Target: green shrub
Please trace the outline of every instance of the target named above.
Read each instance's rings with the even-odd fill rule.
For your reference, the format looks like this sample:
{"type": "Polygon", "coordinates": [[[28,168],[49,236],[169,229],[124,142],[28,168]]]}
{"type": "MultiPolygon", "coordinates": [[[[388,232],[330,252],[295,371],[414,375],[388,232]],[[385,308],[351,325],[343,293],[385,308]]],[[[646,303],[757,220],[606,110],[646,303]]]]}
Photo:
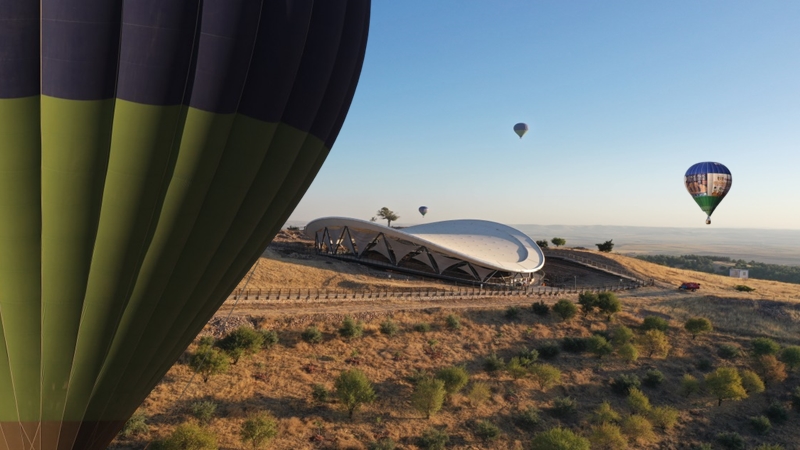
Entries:
{"type": "Polygon", "coordinates": [[[712,331],[713,329],[712,323],[707,318],[699,317],[691,318],[686,321],[684,325],[685,330],[692,334],[694,340],[699,334],[704,334],[712,331]]]}
{"type": "Polygon", "coordinates": [[[491,390],[488,384],[483,382],[476,382],[472,384],[472,385],[467,395],[467,397],[473,405],[479,405],[488,401],[491,397],[491,390]]]}
{"type": "Polygon", "coordinates": [[[276,345],[279,341],[279,337],[277,332],[273,330],[260,330],[259,332],[261,335],[263,340],[262,347],[264,349],[269,349],[276,345]]]}
{"type": "Polygon", "coordinates": [[[207,382],[210,376],[227,372],[229,368],[229,361],[227,357],[215,349],[205,346],[201,346],[197,350],[190,358],[189,365],[192,370],[203,377],[203,381],[207,382]]]}
{"type": "Polygon", "coordinates": [[[535,349],[528,350],[525,346],[516,355],[519,359],[521,364],[526,367],[530,367],[534,362],[536,362],[539,356],[539,352],[535,349]]]}
{"type": "Polygon", "coordinates": [[[620,346],[618,350],[618,354],[623,361],[630,363],[632,363],[638,360],[639,354],[638,350],[632,343],[627,343],[620,346]]]}
{"type": "Polygon", "coordinates": [[[587,351],[588,347],[588,341],[586,338],[578,337],[566,337],[561,340],[561,348],[565,351],[573,353],[581,353],[587,351]]]}
{"type": "Polygon", "coordinates": [[[665,333],[657,329],[649,329],[644,334],[639,337],[638,342],[644,353],[646,353],[648,357],[666,357],[671,347],[665,333]]]}
{"type": "Polygon", "coordinates": [[[614,350],[612,346],[603,336],[598,335],[594,335],[588,339],[588,350],[599,358],[611,354],[614,350]]]}
{"type": "Polygon", "coordinates": [[[741,353],[740,349],[736,345],[724,344],[719,347],[717,354],[721,359],[731,360],[739,357],[741,353]]]}
{"type": "Polygon", "coordinates": [[[745,285],[735,285],[734,288],[735,290],[743,292],[750,292],[755,291],[755,289],[745,285]]]}
{"type": "Polygon", "coordinates": [[[519,307],[515,306],[508,306],[504,312],[504,316],[506,319],[511,321],[519,319],[521,315],[521,310],[519,307]]]}
{"type": "Polygon", "coordinates": [[[577,401],[571,397],[567,396],[565,397],[558,397],[553,400],[553,405],[551,409],[552,414],[557,417],[564,418],[569,416],[573,414],[577,411],[577,401]]]}
{"type": "Polygon", "coordinates": [[[432,427],[425,430],[419,440],[419,447],[425,450],[444,450],[449,440],[449,435],[444,430],[440,430],[432,427]]]}
{"type": "Polygon", "coordinates": [[[242,356],[249,356],[256,353],[263,348],[264,340],[264,336],[260,333],[252,328],[247,326],[240,326],[222,339],[218,341],[216,345],[224,351],[232,359],[232,363],[236,365],[242,356]]]}
{"type": "Polygon", "coordinates": [[[726,449],[731,450],[744,450],[746,446],[744,438],[738,433],[734,432],[724,432],[717,435],[717,442],[726,449]]]}
{"type": "Polygon", "coordinates": [[[598,424],[609,423],[615,423],[619,422],[620,418],[620,414],[615,411],[612,407],[608,401],[605,401],[594,411],[590,419],[592,423],[598,424]]]}
{"type": "Polygon", "coordinates": [[[611,385],[612,389],[617,393],[623,395],[628,395],[632,389],[637,389],[641,386],[641,382],[638,377],[634,374],[623,374],[618,377],[612,380],[611,385]]]}
{"type": "Polygon", "coordinates": [[[393,337],[397,335],[399,331],[399,326],[395,322],[390,319],[388,319],[380,323],[380,331],[381,333],[390,337],[393,337]]]}
{"type": "Polygon", "coordinates": [[[673,407],[665,406],[658,406],[652,408],[648,414],[649,419],[655,427],[661,428],[667,431],[671,430],[677,423],[679,416],[679,411],[673,407]]]}
{"type": "Polygon", "coordinates": [[[529,369],[530,374],[533,381],[538,384],[541,390],[545,391],[561,382],[561,371],[552,365],[539,363],[540,364],[533,364],[529,369]]]}
{"type": "Polygon", "coordinates": [[[795,411],[800,412],[800,386],[798,386],[792,391],[791,396],[792,407],[795,411]]]}
{"type": "Polygon", "coordinates": [[[431,331],[431,326],[430,324],[426,322],[421,322],[423,323],[418,323],[413,326],[414,331],[422,333],[426,333],[431,331]]]}
{"type": "Polygon", "coordinates": [[[658,330],[664,332],[668,330],[669,326],[668,321],[660,317],[654,316],[647,316],[644,320],[642,326],[642,330],[658,330]]]}
{"type": "Polygon", "coordinates": [[[598,297],[596,293],[592,292],[581,292],[578,298],[578,302],[584,315],[589,315],[587,314],[593,313],[598,306],[598,297]]]}
{"type": "Polygon", "coordinates": [[[793,370],[800,366],[800,346],[788,346],[782,350],[781,354],[780,359],[790,370],[793,370]]]}
{"type": "Polygon", "coordinates": [[[138,436],[144,436],[149,434],[149,427],[146,422],[146,415],[141,411],[136,411],[126,422],[119,434],[121,437],[126,439],[138,436]]]}
{"type": "Polygon", "coordinates": [[[192,423],[185,423],[178,426],[169,437],[160,442],[159,448],[162,450],[217,450],[217,439],[215,434],[210,430],[203,428],[196,424],[192,423]]]}
{"type": "Polygon", "coordinates": [[[370,442],[367,446],[367,450],[396,450],[397,445],[391,438],[387,437],[383,437],[376,441],[370,442]]]}
{"type": "Polygon", "coordinates": [[[207,425],[214,418],[217,408],[217,403],[210,400],[199,400],[192,403],[189,408],[191,415],[198,420],[199,424],[207,425]]]}
{"type": "Polygon", "coordinates": [[[695,362],[695,366],[698,370],[702,371],[706,371],[710,370],[713,366],[712,367],[712,362],[708,359],[704,358],[700,358],[695,362]]]}
{"type": "Polygon", "coordinates": [[[629,328],[621,324],[612,331],[612,336],[611,341],[614,346],[619,347],[628,343],[632,342],[634,335],[633,331],[629,328]]]}
{"type": "Polygon", "coordinates": [[[651,409],[651,405],[649,399],[643,392],[636,388],[631,388],[628,395],[627,402],[629,406],[634,413],[643,414],[648,413],[651,409]]]}
{"type": "Polygon", "coordinates": [[[530,406],[524,410],[519,412],[513,416],[513,420],[516,425],[520,428],[527,431],[532,431],[541,421],[540,410],[532,406],[530,406]]]}
{"type": "Polygon", "coordinates": [[[523,365],[519,357],[513,357],[505,367],[506,372],[513,378],[516,380],[525,376],[528,372],[527,368],[523,365]]]}
{"type": "Polygon", "coordinates": [[[437,413],[442,407],[446,393],[444,381],[437,379],[421,380],[415,387],[411,399],[411,403],[412,407],[429,419],[433,415],[437,413]]]}
{"type": "Polygon", "coordinates": [[[749,418],[750,424],[755,432],[762,435],[767,434],[771,430],[772,426],[770,421],[768,417],[761,415],[763,416],[751,417],[749,418]]]}
{"type": "Polygon", "coordinates": [[[538,347],[537,348],[538,356],[544,359],[553,359],[557,357],[560,353],[560,349],[558,345],[552,342],[545,342],[538,347]]]}
{"type": "Polygon", "coordinates": [[[781,403],[777,401],[773,401],[765,410],[764,413],[770,420],[776,424],[782,424],[786,422],[789,418],[789,410],[781,403]]]}
{"type": "Polygon", "coordinates": [[[449,314],[446,318],[445,320],[447,328],[451,329],[452,330],[457,330],[461,328],[460,319],[459,317],[453,314],[449,314]]]}
{"type": "Polygon", "coordinates": [[[253,449],[260,448],[277,436],[278,432],[277,423],[276,419],[272,415],[262,412],[248,417],[243,423],[240,430],[240,439],[245,444],[250,444],[253,449]]]}
{"type": "Polygon", "coordinates": [[[681,380],[681,384],[679,390],[680,394],[687,397],[697,393],[700,391],[700,382],[693,376],[689,374],[684,374],[681,380]]]}
{"type": "Polygon", "coordinates": [[[602,450],[624,450],[628,448],[627,439],[623,436],[619,426],[606,422],[593,426],[590,433],[589,438],[592,448],[602,450]]]}
{"type": "Polygon", "coordinates": [[[652,369],[647,371],[643,379],[643,385],[650,387],[657,387],[662,384],[665,378],[662,372],[656,369],[652,369]]]}
{"type": "Polygon", "coordinates": [[[215,345],[217,341],[216,340],[213,336],[203,336],[199,339],[198,343],[198,347],[210,347],[215,345]]]}
{"type": "Polygon", "coordinates": [[[484,370],[490,374],[493,374],[501,370],[505,367],[505,363],[503,359],[499,357],[494,353],[493,353],[484,360],[483,366],[484,370]]]}
{"type": "Polygon", "coordinates": [[[555,303],[552,308],[554,313],[556,313],[562,320],[567,321],[575,317],[577,313],[577,308],[573,302],[563,299],[555,303]]]}
{"type": "Polygon", "coordinates": [[[531,305],[531,309],[534,314],[541,316],[545,316],[549,314],[550,312],[550,307],[542,301],[541,301],[534,303],[531,305]]]}
{"type": "Polygon", "coordinates": [[[590,450],[590,441],[576,434],[567,428],[555,427],[535,435],[531,442],[530,450],[590,450]]]}
{"type": "Polygon", "coordinates": [[[312,398],[316,401],[320,403],[324,403],[328,401],[330,393],[324,385],[320,384],[314,384],[312,387],[312,398]]]}
{"type": "Polygon", "coordinates": [[[375,394],[370,381],[363,372],[357,369],[352,369],[341,373],[335,382],[335,388],[336,396],[342,405],[348,412],[348,416],[352,420],[354,413],[362,404],[374,402],[375,398],[375,394]]]}
{"type": "Polygon", "coordinates": [[[465,387],[469,380],[469,375],[464,366],[453,366],[440,369],[435,373],[435,378],[441,380],[444,384],[445,391],[450,395],[457,393],[465,387]]]}
{"type": "Polygon", "coordinates": [[[312,325],[306,328],[301,334],[301,339],[306,342],[312,344],[317,344],[322,342],[323,336],[321,332],[317,327],[312,325]]]}
{"type": "Polygon", "coordinates": [[[740,374],[742,386],[748,394],[755,394],[763,392],[765,389],[765,384],[761,379],[755,372],[748,370],[743,370],[740,374]]]}
{"type": "Polygon", "coordinates": [[[771,355],[777,355],[780,350],[780,345],[771,339],[764,337],[760,337],[754,339],[751,343],[752,352],[754,356],[771,355]]]}
{"type": "Polygon", "coordinates": [[[487,420],[482,420],[477,422],[475,426],[474,433],[477,437],[484,441],[491,441],[497,439],[501,433],[499,427],[493,423],[487,420]]]}
{"type": "Polygon", "coordinates": [[[620,311],[621,311],[621,302],[613,292],[605,292],[601,292],[598,296],[598,302],[597,304],[599,312],[607,316],[606,317],[607,321],[612,321],[613,315],[620,311]]]}
{"type": "Polygon", "coordinates": [[[354,320],[351,316],[346,316],[343,321],[342,325],[339,329],[339,333],[341,337],[348,339],[354,339],[359,338],[363,336],[363,322],[354,320]]]}
{"type": "Polygon", "coordinates": [[[628,437],[631,440],[641,445],[646,445],[655,441],[656,437],[651,422],[641,415],[635,414],[623,418],[621,425],[622,433],[628,437]]]}

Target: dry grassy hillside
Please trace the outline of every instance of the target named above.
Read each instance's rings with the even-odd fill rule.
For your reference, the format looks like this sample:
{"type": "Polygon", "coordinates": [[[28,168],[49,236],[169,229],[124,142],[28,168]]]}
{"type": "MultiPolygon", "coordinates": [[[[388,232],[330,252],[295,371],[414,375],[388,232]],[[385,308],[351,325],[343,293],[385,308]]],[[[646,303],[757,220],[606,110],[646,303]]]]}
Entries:
{"type": "MultiPolygon", "coordinates": [[[[761,435],[752,430],[749,417],[760,416],[773,401],[790,410],[790,391],[800,384],[800,374],[791,372],[786,380],[769,383],[766,391],[740,401],[725,401],[720,407],[708,393],[684,396],[678,394],[684,373],[700,379],[720,366],[734,366],[741,370],[758,368],[753,359],[746,355],[726,360],[718,355],[722,344],[748,350],[754,337],[767,335],[785,346],[798,344],[800,329],[800,286],[757,280],[741,280],[668,268],[619,255],[590,252],[594,258],[606,258],[656,282],[656,286],[619,293],[624,309],[612,323],[599,316],[581,317],[565,322],[551,315],[544,317],[533,314],[528,306],[537,299],[514,298],[418,303],[395,301],[327,305],[284,305],[238,316],[238,321],[279,332],[279,344],[240,362],[227,373],[188,383],[192,375],[187,363],[195,343],[141,406],[150,428],[149,434],[118,440],[113,448],[142,448],[147,442],[168,436],[180,422],[194,421],[189,409],[196,401],[209,400],[218,404],[215,416],[208,426],[218,436],[219,449],[243,449],[237,433],[248,414],[268,410],[278,420],[278,436],[268,448],[289,449],[365,449],[382,437],[392,438],[398,449],[420,449],[419,435],[432,426],[450,435],[450,448],[526,448],[534,435],[559,424],[587,437],[591,433],[593,409],[606,400],[624,417],[632,413],[625,397],[613,393],[608,381],[628,373],[643,378],[650,369],[662,372],[666,380],[657,387],[642,387],[654,406],[671,406],[679,411],[678,425],[669,430],[655,429],[655,437],[647,442],[627,439],[629,449],[689,449],[705,441],[722,450],[715,437],[722,432],[739,432],[750,448],[763,443],[781,444],[785,450],[796,449],[800,438],[800,412],[790,412],[788,421],[761,435]],[[491,375],[484,370],[484,361],[493,353],[507,361],[523,349],[560,343],[564,337],[586,337],[625,325],[641,336],[642,318],[653,314],[667,319],[670,327],[666,334],[672,348],[667,358],[642,358],[629,364],[616,354],[600,359],[587,353],[563,353],[548,362],[562,371],[562,384],[543,392],[528,375],[516,380],[504,370],[491,375]],[[463,365],[470,374],[470,384],[428,421],[411,407],[412,376],[454,365],[463,365]],[[373,383],[378,400],[358,413],[352,423],[336,401],[317,402],[310,395],[315,384],[331,390],[340,372],[354,368],[362,370],[373,383]],[[339,337],[337,331],[345,314],[352,314],[365,322],[364,338],[349,340],[339,337]],[[714,323],[715,331],[694,340],[681,326],[691,316],[705,316],[714,323]],[[557,418],[551,411],[558,398],[568,396],[577,400],[576,412],[557,418]],[[540,410],[540,423],[527,430],[514,418],[530,407],[540,410]],[[312,345],[300,339],[301,332],[312,323],[324,332],[324,343],[312,345]],[[476,431],[478,422],[486,420],[497,426],[501,434],[494,440],[482,440],[476,431]],[[482,402],[469,399],[465,393],[479,381],[490,387],[490,397],[482,402]],[[389,337],[380,333],[380,323],[390,317],[400,328],[399,336],[389,337]],[[699,281],[703,288],[694,294],[676,290],[681,281],[699,281]],[[461,329],[448,329],[445,319],[450,313],[460,318],[461,329]],[[523,305],[515,319],[507,318],[507,306],[523,305]],[[738,283],[757,289],[750,294],[732,289],[738,283]],[[414,331],[421,322],[431,324],[430,332],[414,331]]],[[[419,281],[388,280],[385,274],[359,266],[287,252],[285,248],[266,252],[250,281],[265,288],[293,286],[363,289],[421,285],[419,281]]],[[[545,297],[544,302],[553,304],[558,298],[545,297]]]]}

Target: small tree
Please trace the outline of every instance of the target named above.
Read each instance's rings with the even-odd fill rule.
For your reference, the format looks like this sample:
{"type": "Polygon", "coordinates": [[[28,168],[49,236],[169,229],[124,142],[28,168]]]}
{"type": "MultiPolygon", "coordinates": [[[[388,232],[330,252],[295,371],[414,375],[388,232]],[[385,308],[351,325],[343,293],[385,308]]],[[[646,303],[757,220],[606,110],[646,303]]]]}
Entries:
{"type": "Polygon", "coordinates": [[[436,372],[435,378],[442,381],[444,384],[444,388],[448,395],[452,395],[463,389],[467,384],[469,380],[469,374],[463,366],[454,366],[443,368],[436,372]]]}
{"type": "Polygon", "coordinates": [[[496,439],[500,436],[501,432],[498,426],[490,421],[486,420],[480,420],[475,426],[474,432],[476,436],[483,440],[485,442],[491,441],[496,439]]]}
{"type": "Polygon", "coordinates": [[[573,302],[563,299],[555,303],[552,308],[554,312],[558,315],[565,321],[572,319],[577,313],[577,308],[573,302]]]}
{"type": "Polygon", "coordinates": [[[639,353],[637,349],[634,345],[630,343],[626,343],[619,348],[617,352],[622,360],[628,363],[632,363],[638,361],[639,353]]]}
{"type": "Polygon", "coordinates": [[[681,384],[679,389],[679,393],[687,397],[694,394],[698,393],[700,390],[700,382],[693,376],[689,374],[684,374],[681,380],[681,384]]]}
{"type": "Polygon", "coordinates": [[[548,364],[533,364],[530,368],[530,374],[535,383],[537,383],[542,391],[545,391],[561,382],[561,371],[553,366],[548,364]]]}
{"type": "Polygon", "coordinates": [[[621,311],[621,302],[614,293],[610,292],[601,292],[598,296],[597,306],[600,312],[606,315],[608,321],[612,320],[613,315],[620,311],[621,311]]]}
{"type": "Polygon", "coordinates": [[[191,415],[197,419],[201,424],[206,425],[210,423],[216,413],[217,405],[215,402],[208,400],[200,400],[192,403],[189,407],[191,415]]]}
{"type": "Polygon", "coordinates": [[[659,406],[651,409],[648,415],[653,425],[667,431],[671,430],[677,423],[679,416],[679,411],[673,407],[665,406],[659,406]]]}
{"type": "Polygon", "coordinates": [[[636,388],[634,388],[629,391],[627,402],[632,411],[639,414],[644,414],[650,411],[651,405],[648,397],[640,390],[636,388]]]}
{"type": "Polygon", "coordinates": [[[758,394],[759,393],[764,392],[765,388],[764,382],[762,380],[756,373],[750,370],[744,370],[740,373],[741,379],[741,383],[748,395],[758,394]]]}
{"type": "Polygon", "coordinates": [[[600,252],[611,252],[614,246],[613,240],[608,240],[601,244],[596,244],[597,247],[600,252]]]}
{"type": "Polygon", "coordinates": [[[684,325],[684,327],[688,332],[692,334],[694,340],[699,334],[703,334],[713,331],[713,326],[709,319],[701,317],[697,317],[688,319],[684,325]]]}
{"type": "Polygon", "coordinates": [[[727,399],[740,400],[747,397],[747,393],[742,385],[741,377],[736,368],[730,367],[720,367],[715,371],[706,375],[705,378],[706,385],[710,393],[718,399],[718,405],[721,405],[722,401],[727,399]]]}
{"type": "Polygon", "coordinates": [[[632,341],[634,337],[633,331],[629,328],[623,325],[621,325],[612,330],[612,337],[611,341],[614,346],[619,347],[632,341]]]}
{"type": "Polygon", "coordinates": [[[474,382],[471,387],[467,395],[467,397],[473,405],[479,405],[485,402],[491,398],[491,388],[487,383],[483,382],[474,382]]]}
{"type": "Polygon", "coordinates": [[[357,369],[352,369],[341,373],[335,382],[335,388],[336,396],[348,412],[348,417],[352,420],[355,411],[361,407],[361,405],[370,403],[375,400],[375,394],[370,382],[364,373],[357,369]]]}
{"type": "Polygon", "coordinates": [[[419,447],[425,450],[444,450],[449,440],[448,434],[443,430],[439,430],[432,427],[425,430],[419,440],[419,447]]]}
{"type": "Polygon", "coordinates": [[[770,384],[778,383],[783,381],[787,378],[786,367],[783,363],[778,360],[775,355],[769,354],[771,355],[763,355],[758,357],[755,362],[756,369],[760,374],[765,383],[770,384]]]}
{"type": "Polygon", "coordinates": [[[781,354],[780,360],[788,366],[789,370],[792,371],[799,367],[800,367],[800,346],[789,346],[784,348],[781,354]]]}
{"type": "Polygon", "coordinates": [[[395,322],[390,319],[388,319],[380,323],[380,332],[390,337],[395,336],[399,331],[399,326],[395,322]]]}
{"type": "Polygon", "coordinates": [[[269,349],[276,345],[279,341],[279,337],[276,331],[272,330],[260,330],[259,332],[262,336],[263,340],[262,349],[269,349]]]}
{"type": "Polygon", "coordinates": [[[399,216],[392,211],[386,207],[382,207],[377,213],[377,217],[379,217],[382,219],[387,220],[387,226],[391,228],[391,222],[399,219],[399,216]]]}
{"type": "Polygon", "coordinates": [[[607,355],[611,354],[614,350],[612,345],[602,336],[598,335],[593,335],[588,341],[588,347],[589,351],[596,355],[598,358],[602,358],[607,355]]]}
{"type": "Polygon", "coordinates": [[[557,247],[559,247],[566,244],[566,240],[562,238],[556,237],[555,237],[550,241],[557,247]]]}
{"type": "Polygon", "coordinates": [[[160,442],[159,448],[163,450],[217,450],[217,437],[212,431],[201,427],[193,423],[185,423],[178,426],[169,437],[160,442]]]}
{"type": "Polygon", "coordinates": [[[412,394],[411,401],[412,407],[424,415],[428,419],[442,408],[446,393],[444,381],[437,379],[425,379],[417,383],[412,394]]]}
{"type": "Polygon", "coordinates": [[[666,357],[671,347],[666,336],[662,331],[656,330],[648,330],[641,336],[638,341],[644,352],[650,357],[658,356],[659,357],[666,357]]]}
{"type": "Polygon", "coordinates": [[[459,316],[453,314],[449,314],[446,318],[445,320],[447,328],[451,329],[452,330],[457,330],[461,328],[460,320],[459,316]]]}
{"type": "Polygon", "coordinates": [[[567,428],[555,427],[535,435],[531,442],[531,449],[536,450],[590,450],[590,441],[576,434],[567,428]]]}
{"type": "Polygon", "coordinates": [[[254,450],[263,446],[272,439],[277,436],[278,431],[276,419],[270,414],[262,412],[248,417],[242,425],[240,432],[240,438],[244,444],[250,444],[254,450]]]}
{"type": "Polygon", "coordinates": [[[604,401],[593,413],[590,419],[593,423],[597,424],[610,423],[615,423],[619,421],[621,417],[619,413],[614,410],[608,401],[604,401]]]}
{"type": "Polygon", "coordinates": [[[593,292],[581,292],[578,298],[578,302],[584,315],[587,315],[593,312],[598,306],[598,296],[593,292]]]}
{"type": "Polygon", "coordinates": [[[642,330],[658,330],[664,332],[668,330],[669,326],[668,322],[664,319],[656,316],[647,316],[644,320],[642,326],[642,330]]]}
{"type": "Polygon", "coordinates": [[[601,423],[601,424],[593,426],[589,435],[589,440],[591,443],[593,449],[604,450],[624,450],[628,448],[627,439],[623,436],[619,426],[609,423],[601,423]]]}
{"type": "Polygon", "coordinates": [[[363,323],[360,321],[355,321],[352,317],[348,315],[343,319],[342,325],[339,329],[339,333],[343,338],[350,339],[354,339],[362,337],[363,333],[363,323]]]}
{"type": "Polygon", "coordinates": [[[222,339],[217,342],[217,346],[223,350],[231,359],[233,365],[236,365],[241,357],[253,355],[263,348],[264,340],[264,335],[260,333],[252,328],[245,326],[240,326],[234,330],[222,339]]]}
{"type": "Polygon", "coordinates": [[[522,363],[520,357],[513,357],[505,367],[506,371],[510,376],[516,380],[523,377],[527,374],[528,370],[522,363]]]}
{"type": "Polygon", "coordinates": [[[301,339],[306,342],[312,344],[317,344],[322,342],[323,336],[320,330],[315,326],[313,325],[306,328],[301,334],[301,339]]]}
{"type": "Polygon", "coordinates": [[[653,429],[652,423],[643,416],[638,414],[634,414],[624,418],[621,425],[622,432],[631,440],[639,444],[648,444],[653,442],[657,439],[653,429]]]}
{"type": "Polygon", "coordinates": [[[548,248],[548,241],[546,240],[537,240],[535,241],[538,246],[543,249],[548,248]]]}
{"type": "Polygon", "coordinates": [[[194,372],[203,377],[203,381],[207,382],[210,376],[226,372],[229,367],[229,362],[227,357],[217,350],[207,346],[202,346],[190,357],[189,366],[194,372]]]}

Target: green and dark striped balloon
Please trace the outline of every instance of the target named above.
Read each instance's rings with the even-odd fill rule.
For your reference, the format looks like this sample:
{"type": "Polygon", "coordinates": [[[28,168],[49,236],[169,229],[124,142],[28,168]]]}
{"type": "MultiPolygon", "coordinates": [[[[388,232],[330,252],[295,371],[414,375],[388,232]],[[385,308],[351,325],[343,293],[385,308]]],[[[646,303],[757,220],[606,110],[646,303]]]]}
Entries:
{"type": "Polygon", "coordinates": [[[338,135],[354,93],[363,62],[369,24],[370,0],[0,0],[0,441],[0,449],[103,449],[114,436],[261,254],[306,191],[338,135]]]}

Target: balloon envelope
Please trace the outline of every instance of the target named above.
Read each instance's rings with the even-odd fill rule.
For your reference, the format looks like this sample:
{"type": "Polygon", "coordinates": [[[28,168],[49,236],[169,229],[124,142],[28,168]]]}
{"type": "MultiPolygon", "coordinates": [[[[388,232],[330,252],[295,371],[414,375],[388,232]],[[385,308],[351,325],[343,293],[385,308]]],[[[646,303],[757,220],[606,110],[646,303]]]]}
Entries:
{"type": "Polygon", "coordinates": [[[428,207],[426,206],[420,206],[418,209],[421,215],[424,217],[428,211],[428,207]]]}
{"type": "Polygon", "coordinates": [[[529,129],[528,125],[524,123],[516,123],[518,124],[514,125],[514,130],[516,134],[520,137],[520,139],[526,134],[529,129]]]}
{"type": "Polygon", "coordinates": [[[254,263],[304,194],[334,143],[350,105],[363,62],[369,22],[370,0],[313,1],[309,0],[46,0],[0,2],[0,29],[0,343],[0,449],[104,449],[254,263]]]}
{"type": "Polygon", "coordinates": [[[684,178],[684,182],[688,191],[698,205],[707,214],[708,218],[707,223],[710,223],[710,217],[716,208],[728,193],[732,185],[732,177],[731,173],[727,167],[720,163],[714,162],[702,162],[693,165],[687,171],[684,178]]]}

